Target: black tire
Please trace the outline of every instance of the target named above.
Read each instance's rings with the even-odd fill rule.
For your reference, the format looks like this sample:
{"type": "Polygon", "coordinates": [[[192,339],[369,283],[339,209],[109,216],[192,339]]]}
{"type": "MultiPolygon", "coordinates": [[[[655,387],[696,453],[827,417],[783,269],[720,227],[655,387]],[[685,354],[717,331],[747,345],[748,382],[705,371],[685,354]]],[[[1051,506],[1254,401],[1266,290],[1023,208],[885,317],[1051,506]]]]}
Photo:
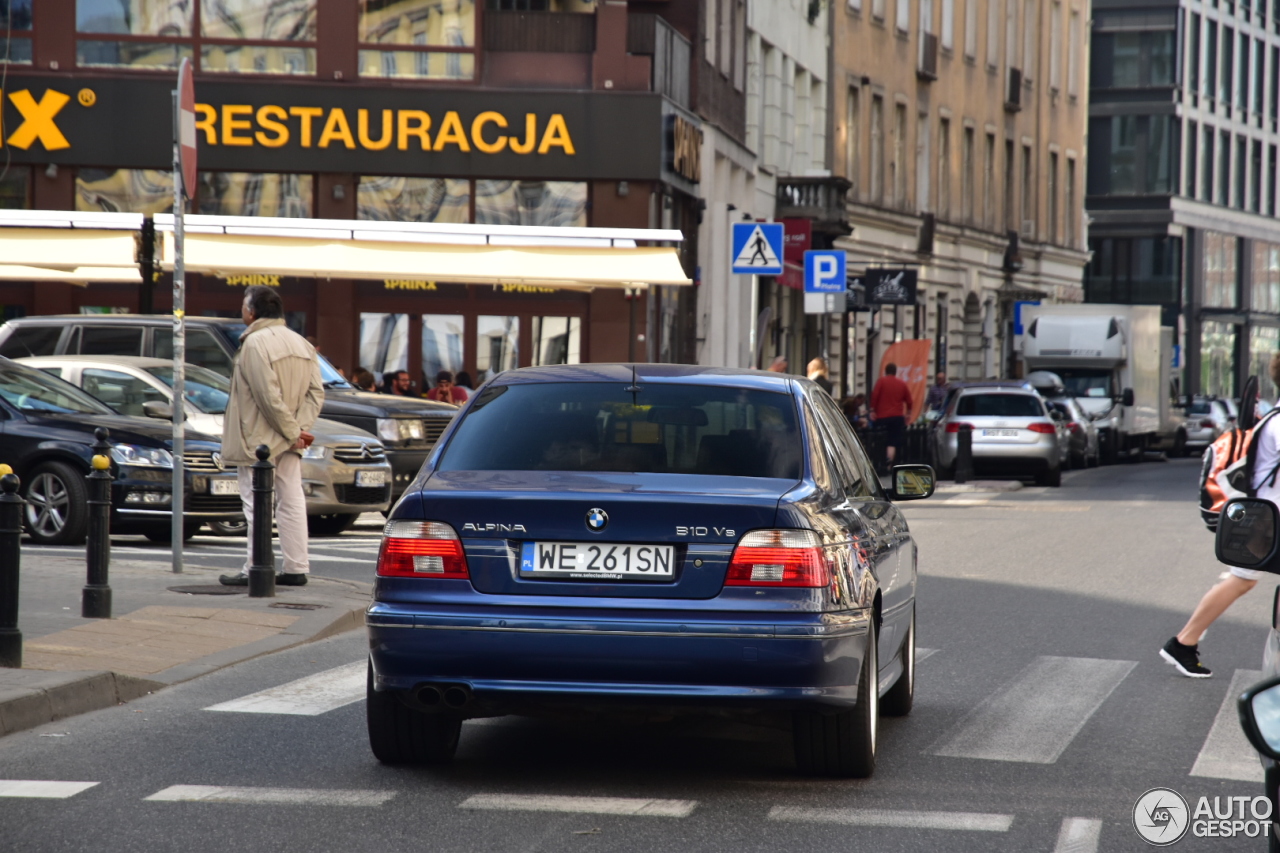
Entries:
{"type": "Polygon", "coordinates": [[[1186,446],[1186,433],[1182,430],[1178,430],[1175,434],[1171,456],[1176,458],[1180,458],[1188,456],[1189,452],[1186,446]]]}
{"type": "Polygon", "coordinates": [[[868,635],[868,644],[859,681],[856,704],[853,709],[832,713],[812,711],[798,711],[793,714],[793,746],[798,769],[807,775],[852,778],[868,778],[875,772],[879,719],[877,631],[873,623],[868,635]]]}
{"type": "MultiPolygon", "coordinates": [[[[161,544],[169,544],[172,540],[172,528],[167,524],[161,527],[149,528],[143,532],[147,539],[154,543],[161,544]]],[[[201,523],[186,523],[183,528],[183,542],[189,541],[201,527],[201,523]]]]}
{"type": "Polygon", "coordinates": [[[880,713],[885,716],[898,717],[906,716],[912,711],[914,695],[916,641],[915,608],[913,603],[907,636],[902,645],[901,655],[903,670],[898,679],[880,700],[880,713]]]}
{"type": "Polygon", "coordinates": [[[85,473],[65,463],[52,461],[40,464],[31,470],[24,485],[23,496],[27,502],[23,514],[24,524],[34,543],[46,545],[78,545],[85,541],[88,523],[87,487],[85,473]]]}
{"type": "Polygon", "coordinates": [[[1117,445],[1118,438],[1114,430],[1107,429],[1100,436],[1100,446],[1101,464],[1106,465],[1113,465],[1118,463],[1119,451],[1117,445]]]}
{"type": "Polygon", "coordinates": [[[213,534],[221,536],[247,536],[247,522],[243,520],[239,521],[222,521],[208,522],[208,526],[213,534]]]}
{"type": "Polygon", "coordinates": [[[1061,468],[1054,468],[1037,474],[1035,479],[1036,484],[1041,486],[1056,487],[1060,487],[1062,473],[1061,468]]]}
{"type": "Polygon", "coordinates": [[[358,514],[331,514],[329,515],[309,515],[307,519],[309,535],[317,537],[337,536],[349,528],[358,519],[358,514]]]}
{"type": "Polygon", "coordinates": [[[1088,466],[1087,459],[1084,453],[1077,454],[1073,453],[1070,456],[1070,465],[1071,469],[1082,469],[1088,466]]]}
{"type": "Polygon", "coordinates": [[[409,708],[394,691],[375,691],[373,687],[373,670],[370,662],[367,672],[366,718],[370,747],[375,757],[382,763],[393,765],[420,764],[443,764],[452,761],[457,748],[462,722],[460,717],[448,714],[428,714],[409,708]]]}

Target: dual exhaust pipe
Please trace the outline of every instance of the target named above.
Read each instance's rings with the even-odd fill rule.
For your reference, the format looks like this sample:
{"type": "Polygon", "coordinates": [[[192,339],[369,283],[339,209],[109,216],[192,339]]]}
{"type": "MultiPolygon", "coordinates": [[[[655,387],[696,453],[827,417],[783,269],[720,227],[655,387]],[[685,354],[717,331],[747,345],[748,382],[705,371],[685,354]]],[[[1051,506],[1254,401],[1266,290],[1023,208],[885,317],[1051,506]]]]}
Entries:
{"type": "Polygon", "coordinates": [[[473,695],[470,686],[463,684],[421,684],[412,691],[413,699],[419,706],[428,711],[459,711],[465,709],[473,701],[473,695]]]}

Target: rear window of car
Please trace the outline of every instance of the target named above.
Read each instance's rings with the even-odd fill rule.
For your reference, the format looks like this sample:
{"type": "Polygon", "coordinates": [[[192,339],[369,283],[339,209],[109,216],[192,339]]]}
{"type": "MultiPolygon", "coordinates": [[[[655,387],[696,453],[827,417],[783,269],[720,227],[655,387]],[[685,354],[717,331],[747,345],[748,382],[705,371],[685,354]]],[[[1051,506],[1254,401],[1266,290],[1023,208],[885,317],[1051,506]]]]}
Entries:
{"type": "Polygon", "coordinates": [[[662,473],[800,479],[802,445],[794,401],[788,394],[711,386],[647,384],[633,394],[624,383],[548,383],[489,387],[479,395],[445,450],[439,468],[446,471],[544,470],[548,471],[662,473]]]}
{"type": "Polygon", "coordinates": [[[1211,413],[1211,407],[1209,402],[1205,401],[1199,402],[1192,402],[1188,409],[1188,414],[1195,415],[1207,415],[1211,413]]]}
{"type": "Polygon", "coordinates": [[[62,326],[45,325],[15,326],[13,331],[0,347],[0,355],[15,359],[25,357],[55,355],[57,346],[63,330],[62,326]]]}
{"type": "Polygon", "coordinates": [[[1044,411],[1038,398],[1023,394],[973,394],[961,397],[957,405],[956,414],[960,416],[1029,417],[1044,417],[1044,411]]]}

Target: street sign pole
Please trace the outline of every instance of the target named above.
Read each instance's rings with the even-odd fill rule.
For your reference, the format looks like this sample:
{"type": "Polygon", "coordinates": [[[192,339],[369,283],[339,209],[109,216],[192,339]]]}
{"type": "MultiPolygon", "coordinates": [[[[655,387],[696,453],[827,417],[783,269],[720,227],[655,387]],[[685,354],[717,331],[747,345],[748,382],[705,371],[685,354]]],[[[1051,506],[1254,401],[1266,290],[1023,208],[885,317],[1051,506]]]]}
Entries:
{"type": "Polygon", "coordinates": [[[744,221],[731,224],[731,274],[746,274],[749,278],[750,293],[749,366],[753,368],[758,367],[760,345],[759,318],[759,275],[779,275],[783,273],[784,231],[782,223],[744,221]]]}
{"type": "Polygon", "coordinates": [[[173,314],[173,393],[172,397],[173,453],[173,476],[171,506],[172,573],[183,573],[184,522],[184,494],[185,308],[184,219],[184,199],[194,186],[196,173],[194,111],[194,93],[191,61],[184,58],[179,68],[177,88],[174,92],[173,199],[174,231],[173,314]]]}
{"type": "Polygon", "coordinates": [[[749,276],[750,284],[750,318],[751,326],[749,334],[750,357],[749,368],[759,368],[759,343],[757,335],[759,308],[759,289],[758,276],[753,274],[749,276]]]}

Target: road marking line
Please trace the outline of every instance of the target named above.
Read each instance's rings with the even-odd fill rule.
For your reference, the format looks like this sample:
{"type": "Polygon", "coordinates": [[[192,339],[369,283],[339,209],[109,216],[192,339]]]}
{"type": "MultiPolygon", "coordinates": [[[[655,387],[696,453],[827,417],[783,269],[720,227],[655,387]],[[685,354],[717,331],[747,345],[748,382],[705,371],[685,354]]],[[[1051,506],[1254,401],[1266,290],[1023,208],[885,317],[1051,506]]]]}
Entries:
{"type": "Polygon", "coordinates": [[[974,831],[1006,832],[1010,829],[1014,819],[1014,815],[964,812],[901,811],[897,810],[814,808],[786,806],[775,806],[769,811],[768,820],[803,822],[832,823],[851,826],[866,826],[974,831]]]}
{"type": "Polygon", "coordinates": [[[938,756],[1049,764],[1054,763],[1096,711],[1137,664],[1133,661],[1041,656],[974,709],[937,743],[931,753],[938,756]]]}
{"type": "Polygon", "coordinates": [[[1264,776],[1257,753],[1248,742],[1241,729],[1237,708],[1237,699],[1245,689],[1262,678],[1261,671],[1237,669],[1234,674],[1215,719],[1189,775],[1262,783],[1264,776]]]}
{"type": "Polygon", "coordinates": [[[937,653],[940,650],[917,647],[916,651],[915,662],[918,664],[928,658],[937,653]]]}
{"type": "Polygon", "coordinates": [[[686,817],[693,812],[697,805],[697,801],[664,799],[498,794],[480,794],[471,797],[459,804],[459,808],[470,809],[603,814],[633,816],[686,817]]]}
{"type": "Polygon", "coordinates": [[[316,716],[365,699],[367,662],[361,660],[236,699],[205,708],[209,711],[316,716]]]}
{"type": "Polygon", "coordinates": [[[1102,820],[1083,818],[1065,818],[1062,822],[1054,853],[1096,853],[1099,847],[1102,824],[1102,820]]]}
{"type": "Polygon", "coordinates": [[[101,783],[95,782],[53,781],[33,780],[0,780],[0,797],[17,798],[67,799],[101,783]]]}
{"type": "Polygon", "coordinates": [[[286,788],[185,785],[174,785],[146,797],[143,801],[182,802],[203,802],[265,805],[372,806],[378,806],[396,796],[396,791],[303,789],[286,788]]]}

